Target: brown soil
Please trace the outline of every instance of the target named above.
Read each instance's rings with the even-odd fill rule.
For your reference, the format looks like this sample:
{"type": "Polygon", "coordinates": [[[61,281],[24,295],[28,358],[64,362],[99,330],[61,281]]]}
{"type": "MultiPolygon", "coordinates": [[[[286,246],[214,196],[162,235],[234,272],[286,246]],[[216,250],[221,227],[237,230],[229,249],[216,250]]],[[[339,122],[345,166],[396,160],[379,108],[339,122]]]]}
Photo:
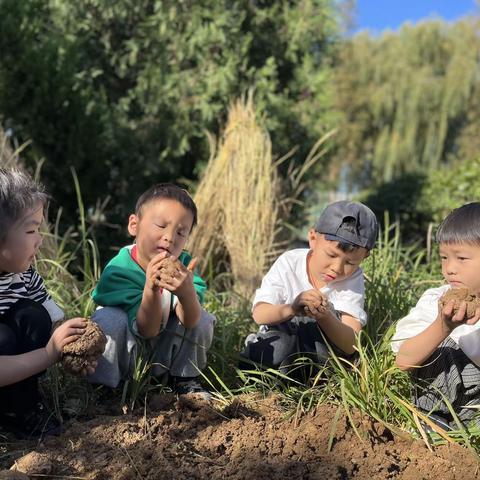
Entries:
{"type": "Polygon", "coordinates": [[[333,308],[329,301],[327,297],[322,294],[320,294],[320,299],[312,302],[307,302],[307,303],[304,308],[305,315],[314,317],[315,316],[311,314],[315,309],[321,313],[325,313],[328,309],[333,308]]]}
{"type": "Polygon", "coordinates": [[[93,364],[103,353],[107,341],[105,335],[95,322],[88,321],[86,329],[83,335],[75,341],[67,345],[63,349],[62,364],[65,369],[71,373],[76,375],[80,374],[89,366],[93,364]]]}
{"type": "Polygon", "coordinates": [[[17,468],[31,474],[41,474],[43,478],[60,478],[79,477],[92,480],[113,479],[239,479],[309,479],[313,480],[339,479],[463,480],[480,479],[478,457],[458,445],[441,446],[430,452],[422,442],[396,438],[382,426],[358,415],[352,416],[361,438],[357,436],[343,414],[339,417],[330,450],[329,439],[337,407],[322,406],[312,413],[296,418],[286,418],[275,396],[264,399],[243,397],[222,411],[216,409],[192,396],[185,396],[178,400],[171,396],[157,399],[156,407],[164,410],[149,410],[145,415],[103,416],[81,423],[75,421],[61,437],[47,438],[29,457],[17,460],[17,468]]]}
{"type": "Polygon", "coordinates": [[[467,310],[466,314],[468,319],[474,316],[476,309],[480,307],[480,298],[477,297],[475,293],[472,292],[466,288],[459,288],[457,289],[449,289],[440,299],[440,308],[443,308],[446,304],[452,300],[454,300],[454,313],[456,313],[460,307],[460,306],[463,301],[467,302],[467,310]]]}
{"type": "Polygon", "coordinates": [[[160,278],[165,277],[174,277],[181,267],[181,263],[174,257],[170,256],[161,261],[159,270],[160,278]]]}

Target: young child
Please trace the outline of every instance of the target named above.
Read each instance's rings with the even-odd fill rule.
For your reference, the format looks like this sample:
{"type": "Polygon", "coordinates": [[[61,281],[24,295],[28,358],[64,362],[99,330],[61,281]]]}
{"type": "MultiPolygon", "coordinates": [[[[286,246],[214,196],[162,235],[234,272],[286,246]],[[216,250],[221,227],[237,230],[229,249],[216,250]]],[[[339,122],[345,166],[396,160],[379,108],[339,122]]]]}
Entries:
{"type": "Polygon", "coordinates": [[[452,211],[441,224],[436,235],[441,260],[442,272],[446,285],[436,288],[428,289],[408,315],[399,321],[392,342],[392,348],[396,356],[396,363],[403,370],[411,371],[414,382],[413,401],[418,408],[430,415],[432,420],[444,428],[458,428],[444,399],[448,400],[461,421],[468,422],[474,417],[476,410],[467,406],[480,405],[480,309],[469,319],[466,313],[466,303],[462,303],[456,314],[453,310],[454,302],[447,302],[442,309],[439,305],[439,299],[451,288],[465,287],[480,296],[480,203],[470,203],[452,211]]]}
{"type": "Polygon", "coordinates": [[[135,244],[123,248],[106,266],[93,294],[94,302],[104,307],[96,311],[92,318],[98,323],[107,336],[107,346],[95,372],[90,381],[116,387],[121,379],[131,375],[137,353],[138,342],[155,351],[153,373],[157,376],[169,375],[169,383],[177,393],[197,392],[206,395],[198,380],[200,370],[206,366],[208,349],[211,345],[215,318],[200,307],[207,286],[202,279],[194,274],[195,261],[183,250],[189,235],[197,220],[197,209],[190,195],[184,190],[172,184],[158,184],[143,193],[137,201],[135,213],[129,216],[128,231],[135,239],[135,244]],[[168,257],[174,257],[180,261],[180,267],[167,278],[160,278],[160,270],[168,257]]]}
{"type": "Polygon", "coordinates": [[[49,342],[52,330],[52,323],[63,318],[63,313],[47,293],[42,279],[31,265],[42,242],[40,230],[48,198],[41,187],[26,174],[16,169],[0,169],[0,380],[0,425],[24,436],[37,436],[58,429],[58,423],[47,412],[41,400],[38,388],[38,377],[41,372],[58,359],[61,346],[83,332],[86,320],[77,318],[65,323],[49,342]]]}
{"type": "Polygon", "coordinates": [[[324,335],[335,351],[344,356],[353,355],[356,335],[366,323],[367,316],[364,310],[364,279],[360,264],[374,247],[378,231],[377,220],[372,211],[363,204],[346,201],[331,203],[323,212],[314,227],[308,233],[309,249],[296,249],[288,251],[279,257],[265,276],[253,299],[253,318],[260,327],[258,333],[249,335],[246,340],[246,347],[241,356],[240,368],[251,368],[251,362],[276,369],[287,369],[298,354],[308,355],[318,364],[324,364],[330,355],[324,340],[324,335]],[[327,309],[321,304],[328,300],[327,309]]]}

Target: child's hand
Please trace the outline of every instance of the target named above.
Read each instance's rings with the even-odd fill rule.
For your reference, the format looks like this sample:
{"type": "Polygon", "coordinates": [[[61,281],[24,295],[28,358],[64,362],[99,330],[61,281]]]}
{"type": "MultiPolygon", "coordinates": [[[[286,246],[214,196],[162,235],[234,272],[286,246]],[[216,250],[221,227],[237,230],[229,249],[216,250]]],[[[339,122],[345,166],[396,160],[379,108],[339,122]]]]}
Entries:
{"type": "Polygon", "coordinates": [[[177,262],[176,267],[173,271],[162,272],[159,282],[160,287],[164,288],[177,296],[181,303],[185,297],[196,296],[193,281],[193,273],[198,262],[197,258],[193,258],[186,268],[181,262],[177,262]]]}
{"type": "Polygon", "coordinates": [[[161,289],[160,282],[160,271],[161,265],[163,260],[169,256],[169,252],[163,251],[152,258],[147,267],[146,274],[146,279],[145,288],[150,290],[157,291],[161,289]]]}
{"type": "Polygon", "coordinates": [[[325,302],[325,298],[318,290],[312,289],[300,293],[295,299],[291,306],[294,312],[295,316],[302,316],[306,315],[315,318],[313,315],[318,313],[318,309],[321,309],[325,302]]]}
{"type": "Polygon", "coordinates": [[[439,317],[446,328],[449,332],[453,331],[457,327],[464,324],[472,325],[478,322],[480,318],[480,307],[476,309],[473,317],[467,318],[466,311],[467,313],[467,303],[464,301],[461,302],[459,307],[456,313],[454,313],[455,300],[451,300],[443,306],[443,309],[439,304],[439,317]]]}
{"type": "Polygon", "coordinates": [[[86,325],[86,319],[82,318],[73,318],[62,323],[59,327],[54,330],[50,339],[45,348],[49,359],[52,364],[58,361],[61,357],[63,347],[79,338],[85,331],[86,325]]]}

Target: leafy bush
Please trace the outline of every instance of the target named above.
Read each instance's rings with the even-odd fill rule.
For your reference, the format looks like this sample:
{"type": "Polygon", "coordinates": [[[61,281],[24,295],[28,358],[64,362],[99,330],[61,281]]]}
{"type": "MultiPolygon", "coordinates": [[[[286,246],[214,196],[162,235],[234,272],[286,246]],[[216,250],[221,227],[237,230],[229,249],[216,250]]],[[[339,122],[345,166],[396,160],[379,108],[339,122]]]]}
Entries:
{"type": "Polygon", "coordinates": [[[455,163],[452,167],[444,167],[432,172],[429,176],[422,190],[419,202],[418,210],[426,215],[436,224],[440,223],[450,211],[467,203],[475,201],[480,201],[480,157],[473,160],[467,160],[455,163]]]}
{"type": "MultiPolygon", "coordinates": [[[[225,114],[229,98],[238,97],[250,87],[255,87],[257,106],[266,114],[265,121],[278,151],[284,153],[297,143],[307,151],[325,128],[330,109],[328,50],[336,28],[330,0],[239,2],[209,0],[201,2],[162,0],[89,0],[78,2],[63,0],[3,0],[0,4],[0,118],[22,141],[33,140],[32,158],[45,157],[43,173],[52,195],[73,219],[76,214],[75,193],[68,179],[71,165],[77,171],[88,209],[107,194],[112,197],[109,220],[123,225],[134,206],[135,197],[154,182],[194,178],[209,155],[205,129],[216,131],[225,114]]],[[[113,244],[111,235],[104,243],[113,244]]]]}

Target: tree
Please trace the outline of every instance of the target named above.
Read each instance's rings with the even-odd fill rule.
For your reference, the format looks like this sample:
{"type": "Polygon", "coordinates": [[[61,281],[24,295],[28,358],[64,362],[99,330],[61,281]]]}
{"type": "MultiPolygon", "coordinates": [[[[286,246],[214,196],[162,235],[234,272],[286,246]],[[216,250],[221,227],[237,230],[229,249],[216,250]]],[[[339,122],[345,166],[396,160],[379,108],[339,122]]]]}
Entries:
{"type": "Polygon", "coordinates": [[[187,0],[91,0],[72,2],[65,0],[0,0],[0,51],[0,114],[21,139],[34,139],[33,155],[45,157],[44,177],[58,202],[72,212],[75,204],[69,166],[76,168],[89,207],[108,192],[113,198],[113,220],[123,223],[138,194],[153,182],[194,178],[208,156],[205,129],[216,131],[230,100],[254,86],[256,90],[256,102],[271,133],[277,153],[284,153],[297,143],[306,151],[332,120],[328,56],[336,26],[331,0],[273,1],[187,0]]]}
{"type": "Polygon", "coordinates": [[[452,24],[439,21],[427,21],[414,26],[407,24],[397,33],[388,32],[375,39],[365,33],[356,36],[342,46],[335,72],[337,88],[337,106],[341,115],[336,157],[332,160],[338,170],[347,167],[354,183],[361,187],[379,185],[416,171],[423,172],[436,169],[467,151],[471,157],[478,153],[478,141],[474,142],[468,123],[478,118],[478,98],[480,41],[478,37],[479,19],[467,18],[452,24]]]}

